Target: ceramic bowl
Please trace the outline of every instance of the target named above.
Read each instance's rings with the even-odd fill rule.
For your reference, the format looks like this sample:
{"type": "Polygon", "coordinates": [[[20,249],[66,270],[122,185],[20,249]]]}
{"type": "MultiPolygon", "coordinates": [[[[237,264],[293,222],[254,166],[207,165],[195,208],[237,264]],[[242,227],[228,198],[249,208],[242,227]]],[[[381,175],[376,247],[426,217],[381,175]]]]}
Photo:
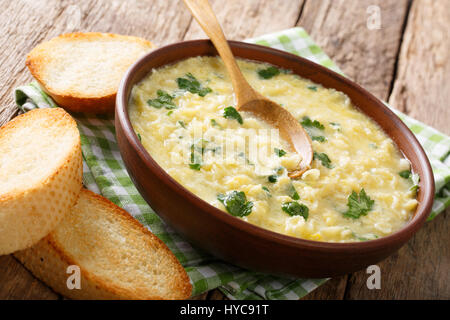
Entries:
{"type": "Polygon", "coordinates": [[[123,160],[132,180],[143,197],[164,221],[193,244],[219,258],[239,266],[253,270],[275,274],[317,278],[341,275],[355,271],[383,260],[404,245],[423,224],[431,210],[434,194],[434,180],[429,161],[423,149],[413,134],[396,115],[379,100],[358,85],[346,78],[326,68],[295,55],[267,47],[240,42],[229,41],[235,57],[271,63],[329,88],[333,88],[345,93],[359,110],[375,121],[394,142],[404,155],[411,161],[414,172],[420,175],[419,203],[412,219],[400,230],[388,236],[370,241],[347,243],[331,243],[306,240],[280,234],[253,225],[220,210],[212,206],[186,189],[167,174],[150,155],[140,142],[131,125],[128,113],[129,100],[132,87],[146,76],[153,69],[191,57],[218,55],[210,40],[194,40],[169,45],[155,50],[144,56],[129,69],[122,80],[117,94],[115,124],[118,143],[123,160]]]}

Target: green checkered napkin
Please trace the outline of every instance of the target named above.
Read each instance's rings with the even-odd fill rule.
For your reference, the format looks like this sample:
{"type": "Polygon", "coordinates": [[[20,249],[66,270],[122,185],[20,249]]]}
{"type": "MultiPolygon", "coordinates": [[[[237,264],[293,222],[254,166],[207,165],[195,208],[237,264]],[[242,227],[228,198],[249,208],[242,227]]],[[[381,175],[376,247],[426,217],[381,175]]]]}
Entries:
{"type": "MultiPolygon", "coordinates": [[[[84,169],[84,182],[86,187],[106,197],[129,212],[163,241],[167,244],[185,268],[193,285],[193,296],[218,287],[230,299],[299,299],[327,281],[327,279],[302,279],[285,277],[283,278],[241,269],[211,256],[192,246],[163,222],[141,197],[131,181],[123,164],[116,141],[114,123],[111,117],[75,115],[81,135],[84,169]]],[[[431,162],[436,182],[436,197],[430,219],[450,205],[450,138],[431,128],[407,116],[396,111],[400,117],[416,135],[426,151],[431,162]]],[[[302,28],[291,29],[249,40],[251,42],[287,51],[301,56],[339,72],[338,68],[330,59],[312,40],[302,28]]],[[[53,107],[57,106],[50,97],[45,94],[36,83],[18,87],[15,91],[16,102],[24,112],[34,108],[53,107]]]]}

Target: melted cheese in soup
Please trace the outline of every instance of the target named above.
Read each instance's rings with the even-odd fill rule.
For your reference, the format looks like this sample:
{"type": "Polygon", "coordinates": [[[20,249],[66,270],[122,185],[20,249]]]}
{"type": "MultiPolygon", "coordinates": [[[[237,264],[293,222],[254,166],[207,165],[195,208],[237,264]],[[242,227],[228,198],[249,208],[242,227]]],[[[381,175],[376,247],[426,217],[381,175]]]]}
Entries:
{"type": "Polygon", "coordinates": [[[249,114],[236,111],[231,83],[221,60],[215,57],[196,57],[154,70],[133,88],[130,111],[131,122],[143,145],[164,170],[186,188],[212,205],[252,224],[287,235],[312,240],[334,242],[347,242],[369,240],[388,235],[401,228],[411,217],[417,205],[416,192],[408,160],[402,157],[391,139],[371,120],[356,109],[346,95],[333,89],[328,89],[291,73],[266,64],[238,59],[238,64],[249,83],[263,95],[280,104],[299,120],[312,138],[314,157],[311,168],[298,181],[288,178],[288,172],[296,168],[301,159],[279,138],[276,130],[249,114]]]}

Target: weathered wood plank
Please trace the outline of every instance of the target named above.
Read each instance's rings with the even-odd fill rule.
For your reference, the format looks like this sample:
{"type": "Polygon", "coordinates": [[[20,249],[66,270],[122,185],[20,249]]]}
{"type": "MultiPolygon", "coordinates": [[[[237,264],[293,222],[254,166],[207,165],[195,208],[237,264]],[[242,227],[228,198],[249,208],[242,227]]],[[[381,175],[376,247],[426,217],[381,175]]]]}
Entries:
{"type": "Polygon", "coordinates": [[[14,105],[12,97],[12,88],[30,79],[25,71],[24,59],[26,55],[37,43],[41,41],[51,26],[52,22],[60,15],[61,8],[55,0],[51,6],[42,5],[29,1],[15,1],[1,0],[0,5],[4,8],[0,12],[0,28],[2,36],[0,38],[0,46],[2,50],[0,57],[0,64],[2,68],[0,75],[0,102],[0,125],[1,125],[15,115],[17,110],[14,105]]]}
{"type": "Polygon", "coordinates": [[[214,289],[208,293],[208,295],[207,299],[210,300],[228,300],[228,299],[220,290],[216,289],[214,289]]]}
{"type": "Polygon", "coordinates": [[[418,0],[413,3],[399,59],[397,76],[389,102],[400,110],[450,135],[450,108],[449,104],[450,98],[450,37],[449,32],[450,10],[450,0],[418,0]]]}
{"type": "MultiPolygon", "coordinates": [[[[226,1],[218,0],[212,0],[211,4],[227,38],[233,40],[240,40],[261,35],[267,33],[293,27],[298,19],[304,0],[292,0],[288,1],[282,0],[249,0],[245,1],[237,0],[230,0],[226,1]]],[[[194,19],[184,38],[186,40],[202,38],[206,38],[206,36],[194,19]]]]}
{"type": "Polygon", "coordinates": [[[449,271],[450,261],[450,224],[447,220],[450,210],[439,216],[433,221],[429,222],[403,247],[395,254],[377,265],[381,268],[381,290],[368,290],[366,283],[368,276],[364,270],[352,275],[349,279],[348,288],[344,299],[450,299],[450,275],[449,271]]]}
{"type": "Polygon", "coordinates": [[[0,81],[2,85],[0,89],[0,126],[17,113],[12,96],[13,87],[28,82],[31,78],[24,64],[25,57],[30,50],[39,43],[63,33],[82,31],[90,31],[109,32],[139,36],[149,39],[157,45],[162,45],[181,40],[185,33],[192,19],[190,14],[179,1],[154,0],[150,2],[135,0],[124,1],[94,0],[77,1],[73,0],[49,0],[43,1],[21,0],[16,1],[0,0],[3,9],[0,13],[0,29],[5,36],[0,36],[0,44],[2,48],[0,81]]]}
{"type": "Polygon", "coordinates": [[[381,99],[387,100],[394,71],[394,67],[401,37],[403,23],[408,7],[408,0],[325,0],[317,1],[307,0],[302,14],[297,25],[304,27],[311,36],[338,65],[345,74],[360,84],[381,99]],[[376,27],[377,9],[379,7],[380,29],[368,29],[376,27]]]}
{"type": "Polygon", "coordinates": [[[38,280],[30,273],[10,255],[0,256],[0,299],[43,299],[54,300],[60,298],[57,294],[38,280]]]}
{"type": "Polygon", "coordinates": [[[343,276],[337,277],[331,279],[327,282],[303,298],[301,300],[340,300],[344,299],[346,284],[347,286],[348,274],[343,276]]]}

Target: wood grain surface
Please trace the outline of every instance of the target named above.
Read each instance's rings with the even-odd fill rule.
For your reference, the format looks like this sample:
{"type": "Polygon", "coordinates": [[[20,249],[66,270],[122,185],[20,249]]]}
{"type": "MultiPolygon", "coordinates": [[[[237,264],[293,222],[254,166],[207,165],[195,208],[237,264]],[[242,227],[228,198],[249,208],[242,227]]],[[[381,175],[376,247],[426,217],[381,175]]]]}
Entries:
{"type": "Polygon", "coordinates": [[[449,32],[450,14],[450,1],[442,0],[438,1],[432,0],[414,1],[412,6],[410,16],[405,33],[401,52],[399,58],[397,75],[389,102],[400,110],[450,135],[449,115],[450,105],[450,83],[449,79],[450,71],[450,36],[449,32]]]}
{"type": "MultiPolygon", "coordinates": [[[[450,41],[448,33],[450,21],[450,1],[446,0],[230,0],[212,0],[212,5],[227,37],[231,39],[240,40],[299,25],[305,28],[314,39],[347,75],[376,95],[402,111],[450,135],[450,60],[450,41]],[[373,17],[377,18],[377,9],[380,17],[380,29],[368,25],[373,17]]],[[[61,33],[77,31],[101,31],[140,36],[150,40],[159,46],[186,39],[206,38],[181,1],[173,0],[47,0],[43,1],[25,0],[0,0],[0,43],[2,50],[0,57],[0,125],[7,121],[17,113],[12,96],[12,88],[32,80],[24,64],[26,54],[37,44],[61,33]]],[[[368,275],[363,271],[333,279],[310,294],[304,299],[450,299],[450,228],[447,217],[448,211],[426,224],[407,245],[396,254],[379,264],[382,274],[382,290],[368,290],[366,284],[368,275]]],[[[1,256],[0,261],[0,299],[60,299],[61,297],[35,278],[11,256],[1,256]]],[[[218,289],[194,298],[199,299],[225,299],[218,289]]]]}

